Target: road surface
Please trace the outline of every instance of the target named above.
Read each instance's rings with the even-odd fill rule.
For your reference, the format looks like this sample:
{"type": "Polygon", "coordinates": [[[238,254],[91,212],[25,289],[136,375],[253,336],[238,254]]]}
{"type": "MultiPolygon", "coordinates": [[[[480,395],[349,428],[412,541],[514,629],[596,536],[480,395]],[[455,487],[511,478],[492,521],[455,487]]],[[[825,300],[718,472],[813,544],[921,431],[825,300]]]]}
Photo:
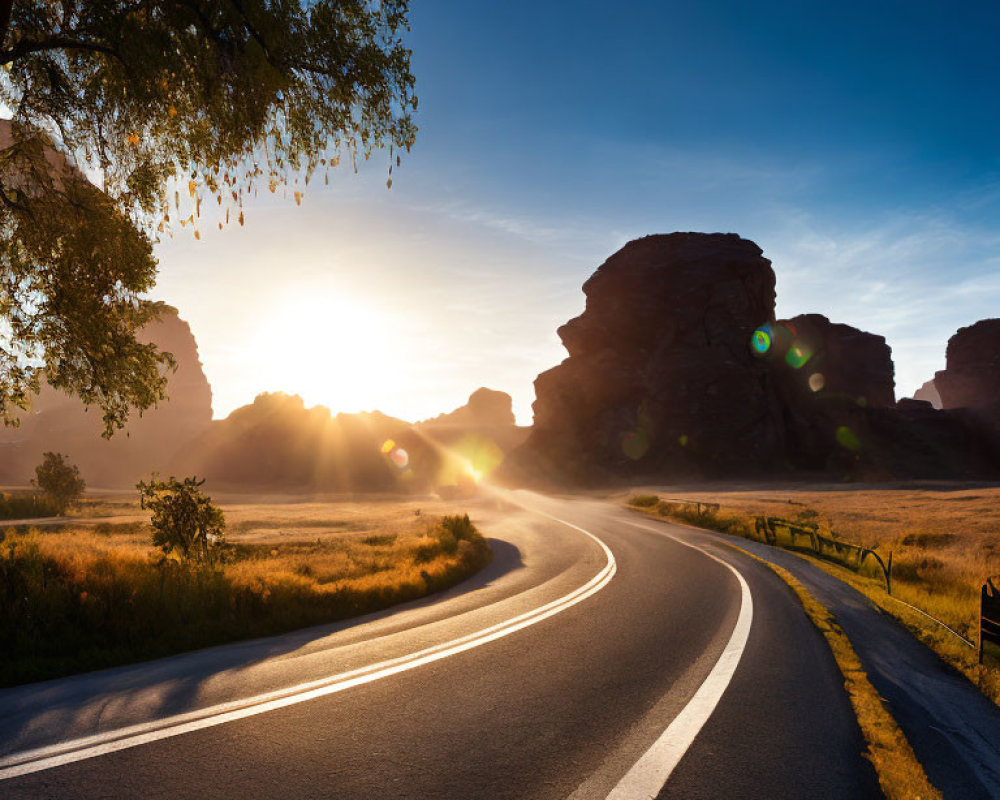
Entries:
{"type": "Polygon", "coordinates": [[[0,692],[0,798],[53,798],[499,798],[852,798],[881,796],[830,650],[785,584],[763,565],[687,528],[647,523],[609,504],[518,492],[495,510],[475,515],[498,555],[488,570],[443,595],[359,620],[0,692]]]}

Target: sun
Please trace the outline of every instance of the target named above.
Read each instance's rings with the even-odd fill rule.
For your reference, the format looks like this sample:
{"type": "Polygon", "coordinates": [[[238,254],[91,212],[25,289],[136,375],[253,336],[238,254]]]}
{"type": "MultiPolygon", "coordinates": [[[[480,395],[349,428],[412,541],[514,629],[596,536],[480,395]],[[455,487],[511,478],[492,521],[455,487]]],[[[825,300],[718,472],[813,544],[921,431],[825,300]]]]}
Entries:
{"type": "Polygon", "coordinates": [[[310,296],[304,291],[278,306],[273,315],[262,321],[253,342],[255,356],[258,360],[261,382],[269,390],[301,395],[307,404],[323,404],[335,412],[373,410],[392,385],[395,357],[392,346],[394,338],[392,318],[352,297],[330,293],[310,296]]]}

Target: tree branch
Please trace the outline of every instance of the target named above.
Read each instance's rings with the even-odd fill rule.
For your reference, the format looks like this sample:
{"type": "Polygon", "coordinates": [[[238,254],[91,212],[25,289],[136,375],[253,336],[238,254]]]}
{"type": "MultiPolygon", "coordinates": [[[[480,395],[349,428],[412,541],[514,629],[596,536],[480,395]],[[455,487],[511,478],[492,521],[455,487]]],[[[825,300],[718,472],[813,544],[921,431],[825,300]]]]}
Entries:
{"type": "MultiPolygon", "coordinates": [[[[55,36],[39,40],[21,40],[8,50],[0,50],[0,65],[7,64],[32,53],[56,50],[81,50],[106,54],[121,62],[122,58],[118,52],[111,47],[97,43],[72,39],[64,37],[55,36]]],[[[0,0],[1,4],[6,0],[0,0]]]]}

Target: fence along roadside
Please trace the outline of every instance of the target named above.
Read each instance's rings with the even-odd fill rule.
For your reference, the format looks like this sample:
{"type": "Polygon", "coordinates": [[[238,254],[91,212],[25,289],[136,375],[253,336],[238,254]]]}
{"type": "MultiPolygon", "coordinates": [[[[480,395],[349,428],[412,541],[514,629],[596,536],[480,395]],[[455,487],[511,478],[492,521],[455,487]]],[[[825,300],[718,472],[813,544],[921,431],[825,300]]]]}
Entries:
{"type": "Polygon", "coordinates": [[[1000,668],[1000,576],[994,576],[987,579],[982,587],[981,600],[981,623],[980,632],[979,663],[996,668],[1000,668]]]}
{"type": "MultiPolygon", "coordinates": [[[[759,515],[754,517],[754,531],[762,541],[772,546],[812,553],[818,557],[835,563],[857,573],[870,556],[879,567],[885,580],[887,594],[895,601],[906,606],[931,620],[952,634],[969,648],[976,648],[975,644],[942,621],[919,608],[892,596],[892,551],[885,560],[872,549],[819,534],[819,525],[815,523],[787,520],[777,517],[759,515]],[[810,544],[806,547],[799,544],[800,539],[810,544]]],[[[981,618],[979,656],[980,662],[1000,668],[1000,576],[997,576],[982,587],[983,611],[981,618]]],[[[699,517],[719,511],[722,506],[718,503],[672,498],[662,500],[665,505],[694,508],[699,517]]]]}

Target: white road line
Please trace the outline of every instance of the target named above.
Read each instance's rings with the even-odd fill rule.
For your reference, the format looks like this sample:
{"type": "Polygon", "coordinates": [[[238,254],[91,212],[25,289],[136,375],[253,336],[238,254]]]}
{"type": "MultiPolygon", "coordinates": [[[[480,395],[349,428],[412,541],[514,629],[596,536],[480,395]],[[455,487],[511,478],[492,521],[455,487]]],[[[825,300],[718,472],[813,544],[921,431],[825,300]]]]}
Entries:
{"type": "Polygon", "coordinates": [[[554,517],[549,518],[588,536],[600,546],[607,560],[603,568],[585,584],[562,597],[506,621],[456,639],[401,657],[285,689],[158,720],[63,742],[53,745],[0,757],[0,781],[60,766],[287,707],[368,683],[455,655],[507,636],[557,614],[596,594],[608,584],[618,570],[612,551],[597,537],[579,526],[554,517]]]}
{"type": "MultiPolygon", "coordinates": [[[[751,593],[745,580],[738,570],[730,564],[698,546],[684,541],[660,529],[653,531],[704,554],[728,568],[736,577],[741,590],[741,606],[733,632],[721,655],[706,679],[686,705],[648,750],[631,768],[608,795],[608,800],[651,800],[657,796],[713,712],[730,682],[745,649],[751,627],[753,612],[751,593]]],[[[654,529],[630,521],[629,525],[646,530],[654,529]]]]}

